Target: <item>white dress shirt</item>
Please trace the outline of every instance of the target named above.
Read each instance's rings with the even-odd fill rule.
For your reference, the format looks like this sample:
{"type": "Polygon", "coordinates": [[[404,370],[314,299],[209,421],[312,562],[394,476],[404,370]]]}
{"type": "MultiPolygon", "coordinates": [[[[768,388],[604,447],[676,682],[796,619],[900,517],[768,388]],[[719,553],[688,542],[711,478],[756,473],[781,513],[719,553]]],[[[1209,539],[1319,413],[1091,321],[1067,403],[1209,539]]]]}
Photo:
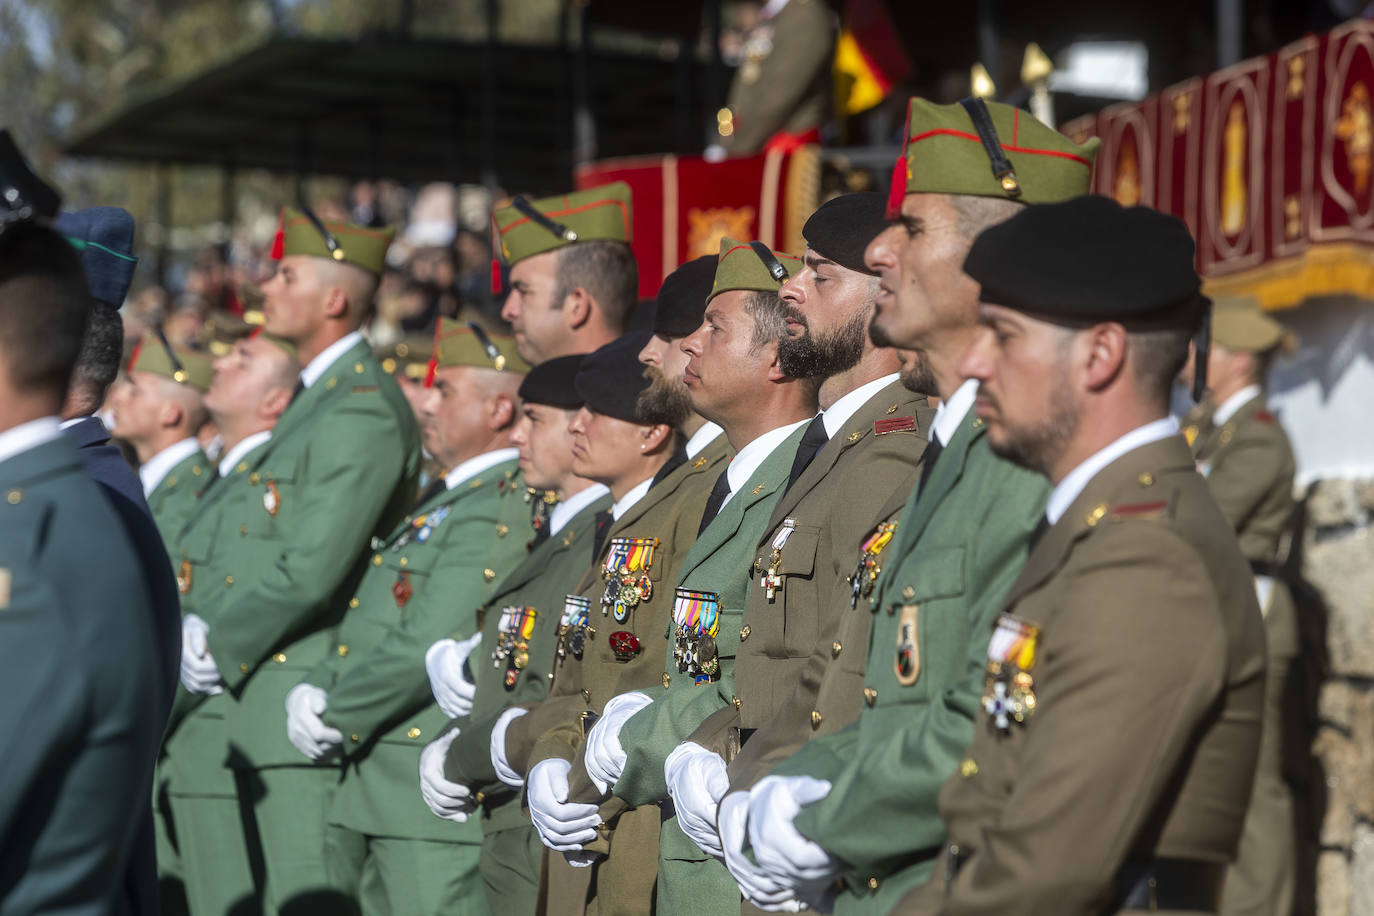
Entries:
{"type": "Polygon", "coordinates": [[[726,472],[730,490],[721,504],[722,511],[733,496],[752,476],[757,469],[788,436],[799,427],[810,423],[812,418],[808,418],[771,430],[757,437],[741,449],[730,463],[726,472]]]}
{"type": "Polygon", "coordinates": [[[1223,425],[1248,403],[1262,394],[1262,388],[1258,385],[1251,385],[1243,388],[1232,395],[1216,408],[1213,415],[1213,423],[1217,426],[1223,425]]]}
{"type": "Polygon", "coordinates": [[[899,378],[899,373],[893,373],[870,382],[846,394],[837,400],[828,408],[822,411],[823,423],[828,437],[833,438],[856,412],[883,389],[899,378]]]}
{"type": "Polygon", "coordinates": [[[63,431],[57,416],[46,416],[24,423],[0,433],[0,461],[5,461],[21,453],[58,438],[63,431]]]}
{"type": "Polygon", "coordinates": [[[219,475],[226,478],[242,458],[270,438],[271,430],[264,430],[249,435],[225,452],[218,465],[219,475]]]}
{"type": "Polygon", "coordinates": [[[557,534],[572,518],[596,500],[609,493],[608,488],[596,482],[555,505],[549,515],[549,529],[550,537],[557,534]]]}
{"type": "Polygon", "coordinates": [[[318,354],[302,369],[300,376],[302,383],[308,388],[321,378],[343,354],[364,339],[359,331],[353,331],[331,344],[318,354]]]}
{"type": "Polygon", "coordinates": [[[192,437],[188,437],[165,448],[152,457],[139,468],[138,474],[143,487],[145,497],[149,496],[160,484],[175,466],[200,451],[199,441],[192,437]]]}

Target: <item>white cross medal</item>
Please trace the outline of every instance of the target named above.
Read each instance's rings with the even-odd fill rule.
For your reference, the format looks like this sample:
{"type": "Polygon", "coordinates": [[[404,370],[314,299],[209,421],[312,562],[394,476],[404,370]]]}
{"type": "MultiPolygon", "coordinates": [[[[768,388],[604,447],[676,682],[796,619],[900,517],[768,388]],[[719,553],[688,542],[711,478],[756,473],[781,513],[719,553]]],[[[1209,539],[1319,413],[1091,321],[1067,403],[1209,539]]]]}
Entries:
{"type": "Polygon", "coordinates": [[[776,592],[783,585],[781,558],[783,547],[795,529],[795,519],[787,518],[782,522],[782,527],[772,542],[772,553],[770,558],[769,565],[760,581],[760,587],[766,588],[766,596],[770,601],[774,599],[776,592]]]}
{"type": "Polygon", "coordinates": [[[1023,724],[1034,712],[1037,704],[1032,673],[1036,660],[1040,626],[1005,613],[997,619],[988,649],[988,659],[982,704],[994,727],[1001,732],[1008,732],[1013,722],[1023,724]]]}

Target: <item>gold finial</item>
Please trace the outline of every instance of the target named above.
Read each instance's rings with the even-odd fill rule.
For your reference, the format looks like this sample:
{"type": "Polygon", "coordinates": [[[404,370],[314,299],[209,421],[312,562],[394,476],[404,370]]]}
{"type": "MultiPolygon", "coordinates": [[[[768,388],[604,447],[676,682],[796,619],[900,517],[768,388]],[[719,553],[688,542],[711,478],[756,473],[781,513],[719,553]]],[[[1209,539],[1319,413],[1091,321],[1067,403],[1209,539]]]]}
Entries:
{"type": "Polygon", "coordinates": [[[1031,42],[1025,49],[1021,70],[1021,80],[1024,85],[1029,86],[1048,79],[1054,68],[1052,61],[1035,42],[1031,42]]]}
{"type": "Polygon", "coordinates": [[[974,63],[971,72],[971,95],[978,98],[987,99],[995,98],[996,93],[996,87],[986,67],[981,63],[974,63]]]}

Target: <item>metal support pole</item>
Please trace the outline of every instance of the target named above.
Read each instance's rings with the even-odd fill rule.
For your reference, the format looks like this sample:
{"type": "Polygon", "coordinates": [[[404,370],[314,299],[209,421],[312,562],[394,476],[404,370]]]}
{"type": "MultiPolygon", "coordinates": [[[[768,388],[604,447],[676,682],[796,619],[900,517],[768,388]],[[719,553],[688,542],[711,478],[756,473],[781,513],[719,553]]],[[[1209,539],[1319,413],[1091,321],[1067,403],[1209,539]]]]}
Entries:
{"type": "Polygon", "coordinates": [[[1240,61],[1242,54],[1242,38],[1243,0],[1216,0],[1217,65],[1218,69],[1230,66],[1240,61]]]}
{"type": "Polygon", "coordinates": [[[1002,84],[1001,50],[995,10],[996,0],[978,0],[978,41],[980,61],[990,74],[995,85],[1002,84]]]}
{"type": "Polygon", "coordinates": [[[156,204],[157,220],[161,230],[157,246],[155,262],[158,285],[167,291],[170,268],[170,239],[172,231],[171,165],[165,164],[157,168],[156,185],[156,204]]]}
{"type": "Polygon", "coordinates": [[[220,245],[221,255],[227,264],[231,252],[237,205],[236,178],[236,166],[233,158],[226,160],[222,170],[221,193],[221,217],[225,230],[225,235],[220,245]]]}
{"type": "Polygon", "coordinates": [[[481,89],[481,106],[479,116],[479,171],[483,184],[492,189],[497,187],[499,177],[496,168],[496,155],[497,61],[500,7],[499,0],[486,0],[487,38],[482,54],[481,89]]]}

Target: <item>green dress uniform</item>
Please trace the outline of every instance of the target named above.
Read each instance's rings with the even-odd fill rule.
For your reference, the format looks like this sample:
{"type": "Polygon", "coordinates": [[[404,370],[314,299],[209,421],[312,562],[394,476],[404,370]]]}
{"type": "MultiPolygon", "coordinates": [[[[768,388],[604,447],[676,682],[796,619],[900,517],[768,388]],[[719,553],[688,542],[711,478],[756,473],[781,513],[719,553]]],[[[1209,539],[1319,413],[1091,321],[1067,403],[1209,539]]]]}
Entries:
{"type": "Polygon", "coordinates": [[[1138,909],[1215,912],[1201,900],[1219,887],[1225,863],[1233,854],[1250,795],[1264,689],[1264,636],[1251,577],[1229,525],[1210,496],[1182,437],[1172,435],[1126,452],[1093,477],[1038,543],[1009,593],[988,652],[984,702],[973,741],[940,795],[940,810],[949,826],[949,844],[931,883],[909,896],[894,912],[1077,914],[1117,912],[1127,889],[1142,891],[1138,909]]]}
{"type": "MultiPolygon", "coordinates": [[[[914,486],[934,408],[894,380],[871,396],[835,433],[775,505],[764,535],[756,544],[753,568],[754,585],[747,598],[735,668],[735,691],[742,705],[725,707],[709,717],[689,739],[732,761],[739,749],[800,690],[814,692],[815,680],[804,685],[798,681],[814,650],[823,646],[827,658],[838,658],[846,648],[837,631],[851,590],[848,580],[855,568],[853,545],[871,529],[873,517],[894,492],[909,493],[914,486]]],[[[813,704],[807,706],[805,729],[808,736],[824,721],[813,704]]]]}
{"type": "Polygon", "coordinates": [[[1042,514],[1049,489],[1042,479],[995,456],[987,445],[983,424],[969,409],[936,460],[923,487],[911,494],[898,524],[872,597],[861,711],[857,721],[834,733],[812,741],[777,767],[778,774],[814,776],[831,782],[829,796],[803,809],[794,822],[798,830],[844,864],[843,889],[835,901],[836,913],[886,913],[905,890],[926,879],[945,832],[935,804],[939,786],[955,768],[973,732],[988,634],[1008,588],[1025,560],[1031,534],[1042,514]]]}
{"type": "Polygon", "coordinates": [[[461,825],[433,818],[415,789],[420,749],[448,720],[433,702],[424,662],[427,648],[453,631],[469,634],[477,627],[477,612],[492,584],[522,560],[532,532],[514,448],[487,455],[496,461],[421,502],[385,537],[375,541],[367,570],[350,599],[329,658],[304,680],[328,692],[323,722],[343,733],[344,769],[329,809],[329,822],[340,831],[334,838],[338,852],[328,862],[335,886],[356,886],[363,914],[487,913],[476,872],[480,833],[475,822],[461,825]]]}
{"type": "Polygon", "coordinates": [[[332,907],[352,889],[334,887],[326,869],[326,821],[331,795],[341,773],[338,763],[308,764],[287,738],[284,696],[336,649],[332,631],[371,560],[370,537],[389,535],[413,503],[420,456],[419,437],[413,414],[393,379],[384,373],[361,338],[334,361],[313,384],[299,392],[278,423],[262,455],[262,469],[250,483],[262,489],[262,499],[226,516],[222,536],[273,540],[277,549],[269,563],[232,564],[208,642],[231,698],[226,718],[230,766],[237,771],[241,801],[251,808],[265,870],[264,905],[269,914],[296,899],[298,905],[332,907]]]}
{"type": "Polygon", "coordinates": [[[160,668],[153,617],[147,610],[153,601],[133,542],[99,485],[84,473],[78,449],[60,431],[56,418],[49,418],[50,430],[40,441],[0,461],[0,679],[6,701],[0,705],[0,731],[5,747],[0,777],[0,913],[105,914],[121,899],[128,857],[147,806],[162,722],[148,712],[159,707],[162,690],[152,673],[160,668]]]}
{"type": "MultiPolygon", "coordinates": [[[[600,713],[615,694],[659,683],[668,647],[656,637],[670,624],[674,584],[696,534],[712,484],[733,454],[723,433],[664,477],[608,527],[602,550],[571,594],[591,600],[591,609],[580,659],[570,651],[557,662],[548,698],[512,723],[505,736],[511,766],[526,772],[541,760],[556,756],[575,761],[584,738],[584,713],[600,713]],[[614,540],[622,538],[658,540],[648,573],[652,594],[629,609],[621,622],[598,610],[609,585],[601,575],[614,540]],[[610,634],[621,629],[639,639],[640,651],[628,659],[619,658],[609,645],[610,634]]],[[[656,870],[660,812],[656,806],[632,811],[617,798],[602,803],[602,817],[608,827],[588,849],[606,856],[590,868],[573,868],[558,854],[543,850],[545,881],[539,912],[580,916],[583,912],[605,915],[642,912],[651,896],[656,870]],[[588,900],[594,884],[596,897],[588,900]]],[[[570,800],[594,803],[603,799],[583,768],[575,765],[569,774],[570,800]]]]}
{"type": "MultiPolygon", "coordinates": [[[[258,852],[249,839],[233,771],[227,767],[228,741],[225,719],[233,701],[227,693],[210,696],[192,694],[179,686],[164,743],[160,774],[166,781],[168,823],[160,823],[161,833],[173,839],[182,864],[187,905],[192,916],[214,916],[261,907],[258,884],[261,878],[252,861],[258,852]]],[[[184,614],[196,613],[213,628],[228,591],[225,581],[235,570],[252,569],[272,563],[281,546],[275,539],[253,536],[241,526],[235,533],[227,520],[261,508],[265,490],[262,473],[268,433],[261,433],[248,443],[228,474],[219,478],[216,469],[204,489],[197,510],[171,548],[184,614]]]]}
{"type": "Polygon", "coordinates": [[[1291,592],[1280,574],[1282,538],[1294,511],[1293,486],[1295,464],[1288,437],[1258,391],[1221,424],[1214,423],[1215,405],[1204,403],[1186,419],[1185,432],[1214,499],[1236,531],[1242,552],[1251,565],[1264,622],[1267,652],[1264,725],[1254,787],[1236,861],[1228,873],[1222,908],[1224,914],[1288,914],[1294,891],[1296,855],[1291,791],[1283,775],[1283,706],[1288,670],[1299,653],[1297,611],[1291,592]]]}
{"type": "Polygon", "coordinates": [[[540,702],[548,693],[560,645],[559,632],[565,597],[593,560],[595,516],[611,507],[609,494],[603,494],[571,517],[562,528],[536,547],[500,584],[481,611],[483,640],[469,658],[476,688],[471,713],[450,723],[461,732],[445,762],[445,778],[469,786],[480,794],[482,842],[478,868],[492,916],[527,916],[534,911],[543,847],[534,828],[521,811],[521,796],[498,779],[490,760],[489,746],[493,727],[504,711],[520,704],[540,702]],[[533,612],[533,630],[525,637],[527,660],[520,668],[512,667],[514,646],[503,643],[501,626],[508,608],[533,612]]]}
{"type": "Polygon", "coordinates": [[[213,474],[211,464],[198,445],[194,452],[176,464],[147,496],[149,507],[170,555],[177,538],[197,511],[200,492],[213,474]]]}
{"type": "MultiPolygon", "coordinates": [[[[684,590],[703,595],[702,630],[714,639],[714,655],[703,638],[695,650],[689,643],[686,652],[698,655],[687,669],[669,652],[661,676],[661,690],[646,691],[655,700],[625,722],[619,737],[628,759],[612,793],[631,806],[656,806],[669,798],[664,773],[665,759],[713,713],[730,705],[738,709],[741,702],[735,691],[735,661],[739,648],[742,621],[749,591],[756,586],[752,569],[753,549],[765,532],[774,507],[782,494],[806,424],[800,422],[778,443],[700,535],[684,559],[677,585],[680,606],[684,590]],[[710,635],[706,608],[715,603],[715,633],[710,635]]],[[[706,854],[678,828],[675,815],[663,820],[659,836],[658,884],[655,893],[656,913],[725,912],[739,906],[739,889],[721,861],[706,854]]],[[[678,639],[677,625],[669,625],[665,646],[678,639]]]]}

